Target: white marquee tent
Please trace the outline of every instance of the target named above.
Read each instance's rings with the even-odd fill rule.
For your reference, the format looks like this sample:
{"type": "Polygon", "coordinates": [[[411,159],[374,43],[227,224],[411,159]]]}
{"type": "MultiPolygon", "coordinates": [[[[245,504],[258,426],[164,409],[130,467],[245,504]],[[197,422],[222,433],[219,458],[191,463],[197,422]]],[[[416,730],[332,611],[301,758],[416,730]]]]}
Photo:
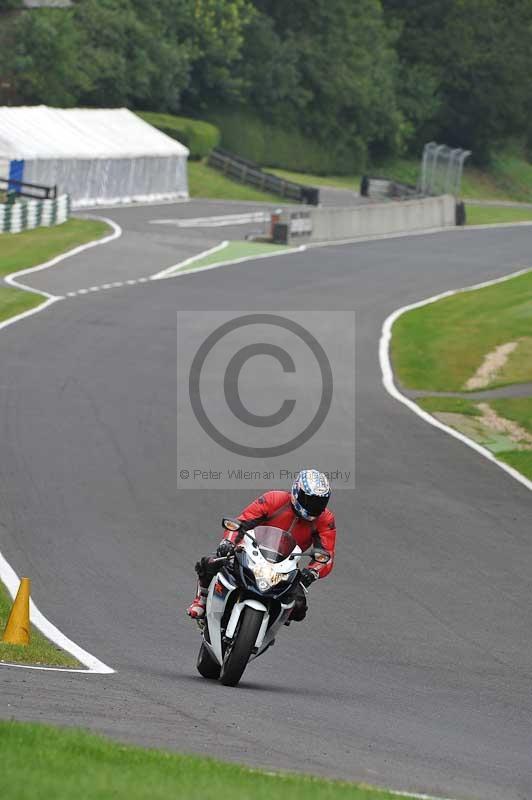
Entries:
{"type": "Polygon", "coordinates": [[[0,177],[10,177],[26,182],[58,187],[59,193],[70,193],[74,207],[121,202],[166,200],[188,197],[187,162],[189,151],[184,145],[164,134],[127,109],[59,109],[42,106],[29,107],[0,107],[0,170],[8,173],[0,177]]]}

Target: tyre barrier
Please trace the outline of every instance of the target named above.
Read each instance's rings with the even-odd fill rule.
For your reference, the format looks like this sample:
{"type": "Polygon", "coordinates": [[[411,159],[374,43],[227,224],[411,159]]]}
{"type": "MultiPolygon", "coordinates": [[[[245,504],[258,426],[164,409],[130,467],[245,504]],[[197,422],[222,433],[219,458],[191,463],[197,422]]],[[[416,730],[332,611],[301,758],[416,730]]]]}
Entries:
{"type": "Polygon", "coordinates": [[[40,227],[47,227],[61,224],[71,217],[71,200],[69,194],[64,194],[54,199],[39,200],[35,199],[17,199],[13,202],[0,203],[0,233],[15,233],[40,227]]]}

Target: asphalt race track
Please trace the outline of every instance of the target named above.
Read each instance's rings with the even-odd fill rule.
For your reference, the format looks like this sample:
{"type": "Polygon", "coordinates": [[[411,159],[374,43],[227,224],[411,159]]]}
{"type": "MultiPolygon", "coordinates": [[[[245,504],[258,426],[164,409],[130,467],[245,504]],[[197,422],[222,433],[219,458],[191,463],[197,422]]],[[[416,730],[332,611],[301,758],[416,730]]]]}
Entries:
{"type": "MultiPolygon", "coordinates": [[[[531,264],[531,228],[467,231],[331,247],[67,299],[0,332],[0,549],[18,573],[32,577],[35,603],[63,632],[118,671],[110,676],[49,673],[0,667],[0,716],[92,728],[121,740],[207,754],[264,767],[298,770],[449,797],[483,800],[522,800],[532,797],[532,536],[530,491],[470,449],[425,423],[383,391],[378,360],[378,342],[383,321],[396,308],[442,291],[493,278],[531,264]],[[339,534],[338,562],[331,577],[311,590],[311,611],[304,624],[292,626],[265,657],[250,666],[237,690],[204,681],[194,672],[199,634],[183,613],[194,589],[192,566],[197,556],[213,549],[222,513],[237,513],[250,497],[245,491],[176,491],[176,309],[355,309],[357,313],[357,488],[334,497],[339,534]]],[[[123,238],[26,279],[32,285],[60,293],[101,282],[149,275],[229,236],[224,232],[151,226],[148,219],[174,214],[223,213],[220,206],[192,205],[103,212],[124,226],[123,238]]]]}

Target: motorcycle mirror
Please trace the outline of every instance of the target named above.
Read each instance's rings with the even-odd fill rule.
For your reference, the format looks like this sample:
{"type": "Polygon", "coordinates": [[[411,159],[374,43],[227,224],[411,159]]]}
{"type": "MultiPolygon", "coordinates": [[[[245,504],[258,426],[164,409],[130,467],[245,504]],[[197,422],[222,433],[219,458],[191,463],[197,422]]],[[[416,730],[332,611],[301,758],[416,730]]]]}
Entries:
{"type": "Polygon", "coordinates": [[[312,560],[316,562],[321,564],[325,564],[329,562],[331,558],[330,554],[323,550],[315,549],[310,552],[312,560]]]}
{"type": "Polygon", "coordinates": [[[238,520],[230,518],[222,518],[222,524],[224,529],[234,532],[240,530],[241,526],[241,522],[238,520]]]}

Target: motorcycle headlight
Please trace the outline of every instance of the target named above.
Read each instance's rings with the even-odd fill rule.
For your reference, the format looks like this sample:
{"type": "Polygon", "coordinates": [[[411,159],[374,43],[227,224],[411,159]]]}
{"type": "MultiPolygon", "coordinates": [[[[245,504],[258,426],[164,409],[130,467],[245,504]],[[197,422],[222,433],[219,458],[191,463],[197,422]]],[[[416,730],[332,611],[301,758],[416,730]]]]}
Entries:
{"type": "Polygon", "coordinates": [[[253,565],[251,569],[256,579],[258,588],[262,591],[265,591],[270,588],[289,578],[290,574],[284,574],[275,572],[272,568],[266,565],[253,565]]]}

